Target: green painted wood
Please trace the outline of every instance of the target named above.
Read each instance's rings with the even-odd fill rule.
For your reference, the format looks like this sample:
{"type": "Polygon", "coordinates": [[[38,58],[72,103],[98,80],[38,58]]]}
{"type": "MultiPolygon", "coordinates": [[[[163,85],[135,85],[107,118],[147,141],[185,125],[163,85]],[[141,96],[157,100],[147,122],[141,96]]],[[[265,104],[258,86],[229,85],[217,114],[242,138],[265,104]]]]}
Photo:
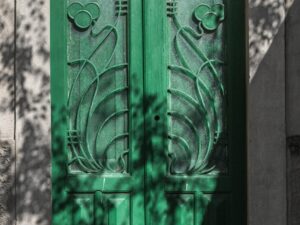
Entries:
{"type": "Polygon", "coordinates": [[[142,132],[144,124],[142,101],[143,97],[143,76],[142,35],[142,1],[116,1],[112,0],[100,1],[75,0],[63,1],[52,0],[51,5],[51,32],[52,64],[51,68],[52,80],[52,141],[53,163],[52,177],[53,197],[53,224],[105,224],[109,225],[144,224],[144,197],[144,170],[140,148],[144,136],[142,132]]]}
{"type": "Polygon", "coordinates": [[[235,225],[245,224],[245,173],[245,54],[244,5],[243,1],[201,0],[179,1],[144,0],[134,1],[112,0],[71,0],[65,1],[51,0],[51,53],[52,135],[53,168],[52,173],[53,207],[53,224],[160,225],[172,224],[235,225]]]}
{"type": "Polygon", "coordinates": [[[149,151],[146,163],[147,184],[146,189],[147,202],[146,215],[146,224],[207,224],[211,225],[228,224],[245,224],[244,188],[245,170],[245,125],[245,61],[245,42],[243,18],[244,18],[244,4],[240,1],[233,2],[218,0],[194,0],[186,1],[182,0],[162,2],[158,0],[146,0],[144,6],[144,27],[145,97],[152,99],[152,104],[147,107],[146,126],[152,128],[145,135],[149,143],[147,147],[149,151]],[[155,120],[156,115],[162,119],[155,120]]]}

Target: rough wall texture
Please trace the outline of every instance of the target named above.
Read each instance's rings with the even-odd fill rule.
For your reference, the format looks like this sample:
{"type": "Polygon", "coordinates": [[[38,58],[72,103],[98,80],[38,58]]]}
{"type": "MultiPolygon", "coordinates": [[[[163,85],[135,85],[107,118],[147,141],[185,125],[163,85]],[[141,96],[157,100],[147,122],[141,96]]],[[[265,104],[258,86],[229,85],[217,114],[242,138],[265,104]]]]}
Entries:
{"type": "Polygon", "coordinates": [[[284,37],[284,26],[282,26],[271,47],[263,60],[254,77],[249,85],[248,120],[248,195],[249,225],[286,225],[286,164],[285,141],[285,62],[284,48],[285,46],[284,37]]]}
{"type": "Polygon", "coordinates": [[[17,23],[16,32],[16,59],[15,63],[16,79],[16,180],[16,201],[17,225],[34,224],[48,224],[50,220],[51,208],[51,199],[50,190],[51,186],[50,171],[51,160],[50,153],[50,110],[49,63],[49,22],[50,12],[47,0],[16,0],[17,23]]]}
{"type": "MultiPolygon", "coordinates": [[[[0,0],[0,7],[0,186],[0,225],[21,224],[51,224],[51,202],[50,167],[51,163],[50,144],[49,58],[49,0],[44,0],[0,0]]],[[[300,57],[298,41],[300,37],[299,29],[300,25],[300,2],[289,0],[249,0],[249,52],[250,80],[248,90],[248,205],[248,217],[249,225],[287,225],[287,214],[290,225],[300,224],[300,219],[297,215],[300,201],[299,162],[299,156],[294,157],[290,153],[286,154],[286,126],[288,135],[299,135],[300,119],[300,110],[297,98],[300,94],[299,65],[300,57]],[[286,192],[286,155],[288,171],[288,192],[286,192]],[[284,21],[288,7],[292,7],[285,25],[284,21]],[[289,213],[287,213],[287,194],[289,198],[289,213]]]]}
{"type": "Polygon", "coordinates": [[[51,206],[51,198],[50,167],[51,163],[50,150],[50,109],[49,80],[50,76],[49,45],[49,0],[30,0],[26,1],[20,0],[13,1],[9,0],[1,0],[0,5],[0,128],[0,225],[15,224],[19,225],[50,224],[51,206]]]}
{"type": "Polygon", "coordinates": [[[261,224],[296,225],[300,224],[299,210],[300,206],[300,106],[299,102],[300,90],[300,46],[299,42],[300,36],[300,1],[287,0],[283,1],[275,0],[250,0],[250,22],[249,37],[250,49],[250,72],[248,114],[249,132],[248,151],[248,188],[249,224],[261,224]]]}
{"type": "Polygon", "coordinates": [[[249,57],[250,55],[249,62],[250,69],[249,73],[250,81],[254,78],[259,65],[264,58],[272,43],[277,33],[285,18],[287,5],[286,1],[288,1],[291,5],[291,0],[253,0],[249,0],[249,57]]]}
{"type": "Polygon", "coordinates": [[[0,225],[13,224],[15,216],[15,199],[14,195],[15,191],[15,131],[15,123],[14,100],[15,93],[14,86],[14,49],[14,5],[13,1],[0,1],[0,25],[0,225]]]}
{"type": "Polygon", "coordinates": [[[300,92],[300,45],[299,41],[300,37],[300,0],[294,2],[293,6],[290,10],[286,22],[286,114],[286,128],[288,139],[288,145],[292,144],[294,144],[289,142],[294,142],[298,145],[298,149],[293,149],[289,145],[287,151],[288,185],[288,225],[300,225],[300,216],[299,212],[300,206],[300,106],[299,102],[300,92]]]}

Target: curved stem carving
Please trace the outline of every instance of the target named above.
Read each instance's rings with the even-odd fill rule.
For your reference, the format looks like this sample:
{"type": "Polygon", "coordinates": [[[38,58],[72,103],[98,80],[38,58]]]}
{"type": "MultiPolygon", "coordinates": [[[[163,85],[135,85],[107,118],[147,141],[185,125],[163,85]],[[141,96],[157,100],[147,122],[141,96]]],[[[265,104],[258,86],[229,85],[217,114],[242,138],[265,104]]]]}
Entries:
{"type": "MultiPolygon", "coordinates": [[[[225,91],[221,76],[218,72],[216,65],[223,65],[222,61],[216,58],[209,58],[201,48],[201,45],[195,44],[206,34],[199,25],[199,32],[195,31],[192,27],[186,26],[182,26],[176,13],[170,15],[170,16],[176,30],[174,36],[174,50],[179,64],[170,64],[168,67],[171,76],[175,73],[181,76],[186,77],[194,83],[193,88],[195,93],[195,97],[193,97],[183,91],[169,87],[168,91],[171,95],[170,97],[174,96],[178,99],[181,99],[194,108],[195,112],[195,118],[189,119],[187,115],[171,110],[168,114],[169,116],[181,121],[187,125],[191,131],[191,133],[195,138],[196,142],[194,150],[188,149],[193,152],[193,157],[191,157],[189,166],[185,170],[177,172],[180,174],[205,174],[210,172],[216,168],[210,165],[210,159],[213,153],[214,146],[222,132],[222,118],[219,116],[217,107],[216,96],[224,97],[225,91]],[[199,68],[195,71],[192,70],[192,66],[185,54],[185,50],[181,43],[183,43],[198,57],[199,63],[199,68]],[[205,76],[211,76],[206,78],[205,76]],[[207,83],[209,81],[212,83],[207,83]]],[[[181,135],[178,130],[176,134],[172,134],[177,137],[181,135]]],[[[172,165],[175,159],[171,159],[171,163],[170,170],[172,170],[172,165]]],[[[185,139],[185,145],[180,144],[186,148],[188,144],[185,139]]]]}
{"type": "MultiPolygon", "coordinates": [[[[126,161],[124,157],[128,152],[127,146],[124,150],[118,151],[115,159],[108,159],[107,156],[112,145],[119,140],[126,140],[129,134],[122,131],[115,131],[111,141],[104,145],[100,139],[101,133],[105,133],[105,126],[113,122],[115,118],[128,115],[128,109],[118,110],[107,115],[95,130],[95,125],[92,125],[94,119],[98,117],[99,110],[104,111],[104,102],[112,101],[118,95],[124,93],[128,89],[127,84],[123,84],[126,87],[116,88],[97,101],[101,92],[100,85],[103,85],[104,79],[104,75],[109,75],[110,79],[114,79],[113,72],[118,76],[124,74],[127,67],[127,62],[120,63],[114,62],[113,59],[116,54],[117,47],[120,42],[118,31],[118,26],[122,12],[118,10],[114,23],[105,25],[98,31],[94,28],[102,22],[98,17],[95,25],[88,29],[89,33],[88,38],[97,40],[97,44],[88,55],[75,60],[70,60],[67,64],[71,67],[78,68],[70,85],[67,102],[67,106],[72,109],[72,114],[70,126],[70,131],[74,131],[76,137],[69,137],[69,146],[72,153],[72,156],[67,165],[71,166],[75,165],[80,171],[90,173],[102,173],[106,171],[113,172],[126,172],[126,161]],[[106,56],[100,67],[96,56],[100,50],[105,48],[106,56]],[[84,87],[81,87],[81,79],[85,82],[84,87]],[[88,71],[89,77],[85,78],[85,71],[88,71]],[[100,142],[102,150],[100,153],[98,147],[100,142]],[[111,49],[107,53],[107,45],[111,49]],[[98,151],[98,155],[94,153],[98,151]]],[[[118,0],[119,5],[122,0],[118,0]]]]}

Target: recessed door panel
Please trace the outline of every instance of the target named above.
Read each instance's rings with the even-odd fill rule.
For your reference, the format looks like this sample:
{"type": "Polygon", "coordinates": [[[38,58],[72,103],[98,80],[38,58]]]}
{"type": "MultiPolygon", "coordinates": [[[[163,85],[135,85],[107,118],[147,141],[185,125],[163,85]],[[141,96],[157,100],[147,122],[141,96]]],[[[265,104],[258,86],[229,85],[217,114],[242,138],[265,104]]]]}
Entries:
{"type": "Polygon", "coordinates": [[[232,206],[230,205],[231,199],[230,194],[226,193],[222,193],[212,194],[203,193],[198,196],[199,205],[200,207],[205,209],[201,214],[199,218],[200,222],[200,224],[209,225],[228,225],[234,223],[231,221],[233,221],[231,217],[231,208],[232,206]]]}
{"type": "Polygon", "coordinates": [[[223,1],[200,1],[196,0],[184,1],[167,1],[168,23],[168,44],[169,50],[168,59],[168,104],[169,126],[168,130],[170,163],[170,174],[190,174],[197,175],[226,173],[227,169],[226,126],[226,76],[225,71],[226,61],[225,40],[224,40],[226,28],[226,15],[225,6],[223,1]]]}
{"type": "Polygon", "coordinates": [[[167,194],[168,206],[168,210],[166,214],[166,224],[188,225],[195,225],[195,197],[193,193],[185,194],[175,194],[169,193],[171,194],[167,194]],[[174,216],[169,216],[169,215],[173,215],[174,216]]]}
{"type": "Polygon", "coordinates": [[[68,133],[69,137],[69,168],[70,172],[108,173],[128,172],[129,131],[128,124],[128,115],[129,111],[128,100],[128,90],[129,86],[128,79],[127,18],[128,2],[122,2],[107,0],[102,2],[80,1],[69,1],[67,8],[68,29],[67,38],[67,65],[68,93],[67,106],[69,110],[69,129],[68,133]]]}
{"type": "Polygon", "coordinates": [[[94,196],[91,194],[71,194],[70,198],[72,199],[71,202],[72,200],[71,218],[72,224],[78,225],[83,224],[90,225],[94,224],[94,196]]]}
{"type": "Polygon", "coordinates": [[[52,116],[53,136],[53,224],[89,224],[128,225],[143,224],[144,212],[144,201],[143,197],[144,189],[142,154],[138,148],[144,135],[139,131],[143,129],[143,110],[135,106],[140,103],[143,96],[142,37],[138,35],[142,29],[142,8],[141,1],[134,2],[109,0],[70,0],[68,1],[52,1],[52,46],[54,50],[52,56],[52,90],[53,112],[52,116]],[[132,119],[137,113],[141,116],[132,119]]]}

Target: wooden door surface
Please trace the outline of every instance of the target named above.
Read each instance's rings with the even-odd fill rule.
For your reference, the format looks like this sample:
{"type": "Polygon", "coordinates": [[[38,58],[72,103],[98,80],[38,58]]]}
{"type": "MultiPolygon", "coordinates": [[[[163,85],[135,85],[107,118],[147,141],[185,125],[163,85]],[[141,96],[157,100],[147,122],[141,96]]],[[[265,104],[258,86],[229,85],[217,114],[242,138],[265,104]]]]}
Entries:
{"type": "Polygon", "coordinates": [[[244,1],[208,0],[69,0],[65,1],[51,0],[51,85],[52,107],[52,164],[53,224],[74,225],[205,225],[245,225],[245,186],[245,60],[244,1]]]}

